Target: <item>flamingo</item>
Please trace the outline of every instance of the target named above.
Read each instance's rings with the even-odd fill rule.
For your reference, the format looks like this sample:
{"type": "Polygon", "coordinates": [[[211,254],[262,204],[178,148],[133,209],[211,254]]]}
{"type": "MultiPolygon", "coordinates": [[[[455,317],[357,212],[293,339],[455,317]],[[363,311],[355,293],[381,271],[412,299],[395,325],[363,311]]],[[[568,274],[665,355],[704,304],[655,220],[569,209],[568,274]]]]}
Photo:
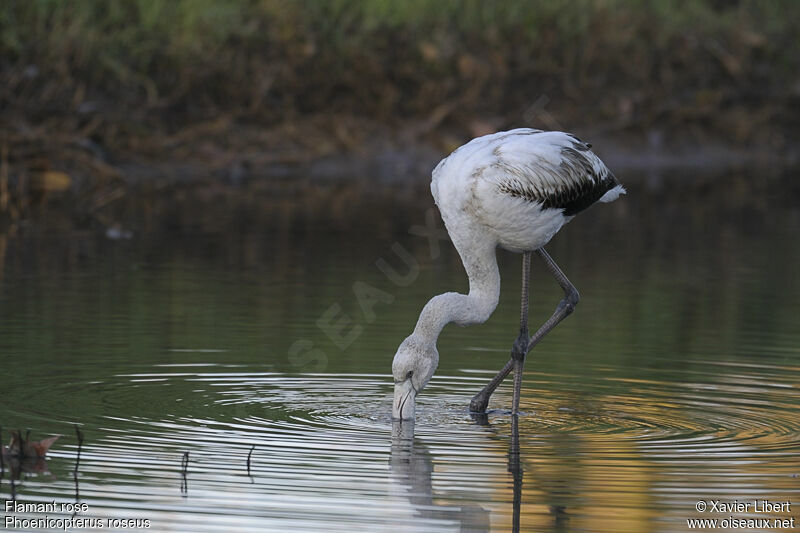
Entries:
{"type": "Polygon", "coordinates": [[[392,415],[395,420],[414,419],[415,400],[434,374],[440,358],[435,344],[444,326],[451,322],[464,326],[485,322],[496,308],[499,298],[500,278],[496,257],[496,246],[523,254],[520,331],[512,346],[510,360],[485,387],[471,399],[470,411],[485,414],[490,396],[513,369],[514,381],[512,416],[518,416],[522,373],[526,355],[544,336],[573,311],[579,300],[579,293],[543,247],[576,214],[597,202],[611,202],[627,192],[601,160],[590,150],[591,146],[570,133],[521,128],[479,137],[458,148],[435,167],[432,174],[431,191],[452,241],[461,258],[469,280],[469,294],[448,292],[429,299],[420,314],[414,330],[400,345],[393,359],[392,370],[395,385],[392,415]],[[564,291],[564,296],[549,319],[530,337],[528,331],[528,293],[531,253],[536,253],[564,291]]]}

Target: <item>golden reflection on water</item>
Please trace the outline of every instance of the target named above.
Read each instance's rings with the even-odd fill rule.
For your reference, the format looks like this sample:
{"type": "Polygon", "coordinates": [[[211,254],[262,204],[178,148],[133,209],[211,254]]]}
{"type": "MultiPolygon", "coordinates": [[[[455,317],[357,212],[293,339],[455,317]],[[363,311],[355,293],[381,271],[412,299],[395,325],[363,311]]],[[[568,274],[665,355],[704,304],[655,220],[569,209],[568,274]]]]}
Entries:
{"type": "MultiPolygon", "coordinates": [[[[119,514],[136,504],[163,529],[305,529],[410,531],[471,530],[522,530],[683,531],[699,499],[765,498],[777,502],[798,493],[800,454],[800,337],[797,329],[800,249],[786,245],[800,229],[800,215],[787,198],[765,201],[765,184],[734,177],[736,192],[724,195],[728,182],[648,185],[631,181],[629,197],[566,226],[550,250],[585,296],[578,310],[544,340],[527,361],[516,452],[508,388],[498,390],[485,426],[473,421],[466,409],[471,394],[507,359],[518,315],[518,256],[500,254],[504,282],[500,307],[487,325],[446,329],[440,342],[440,369],[421,397],[415,436],[396,442],[389,437],[390,358],[430,295],[466,285],[459,257],[443,241],[441,258],[432,260],[427,240],[407,233],[431,205],[426,186],[404,195],[371,190],[367,184],[298,186],[237,199],[211,190],[203,211],[156,197],[149,213],[130,241],[111,241],[91,227],[49,234],[29,228],[13,236],[0,232],[0,358],[9,376],[2,394],[4,427],[33,427],[37,434],[71,433],[72,423],[81,423],[88,437],[80,475],[82,497],[108,514],[119,514]],[[361,314],[351,288],[359,280],[391,293],[395,302],[377,307],[375,319],[349,348],[342,350],[314,326],[317,317],[336,303],[357,322],[361,314]],[[374,265],[401,242],[420,263],[419,280],[406,288],[393,287],[374,265]],[[328,357],[320,371],[297,366],[287,354],[296,339],[311,342],[328,357]],[[184,452],[190,451],[186,492],[181,494],[179,468],[184,452]],[[253,445],[252,472],[244,460],[253,445]]],[[[65,437],[49,461],[54,479],[28,478],[19,486],[25,498],[71,498],[75,446],[65,437]]],[[[548,316],[560,295],[534,271],[532,317],[548,316]]]]}

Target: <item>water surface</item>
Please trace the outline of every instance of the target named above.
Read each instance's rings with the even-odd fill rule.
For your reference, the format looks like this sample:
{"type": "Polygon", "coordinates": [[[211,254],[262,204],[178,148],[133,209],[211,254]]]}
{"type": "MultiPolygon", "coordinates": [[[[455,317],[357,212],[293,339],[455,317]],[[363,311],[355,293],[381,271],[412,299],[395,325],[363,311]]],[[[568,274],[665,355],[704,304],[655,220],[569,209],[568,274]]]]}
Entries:
{"type": "MultiPolygon", "coordinates": [[[[469,398],[504,364],[517,328],[520,256],[501,251],[502,294],[499,307],[487,324],[466,328],[447,326],[440,340],[440,369],[419,399],[415,426],[392,427],[390,364],[397,345],[411,330],[421,307],[434,293],[467,289],[459,258],[447,241],[425,237],[440,224],[425,189],[376,193],[354,186],[315,185],[278,195],[255,191],[248,200],[216,199],[201,212],[181,204],[163,218],[123,218],[134,238],[113,240],[91,225],[54,229],[52,224],[23,226],[0,236],[0,360],[4,369],[0,414],[4,442],[10,429],[32,429],[32,439],[61,433],[45,464],[11,477],[6,464],[0,494],[24,502],[86,502],[85,517],[150,520],[151,529],[179,531],[510,531],[518,524],[521,531],[687,531],[686,518],[727,516],[695,510],[698,500],[790,500],[798,507],[769,517],[800,517],[800,282],[798,278],[800,215],[796,177],[732,172],[705,176],[630,176],[628,197],[584,212],[561,231],[547,249],[582,293],[580,307],[533,351],[527,363],[518,427],[511,427],[509,386],[499,388],[484,419],[469,415],[469,398]],[[84,436],[76,477],[77,424],[84,436]]],[[[560,298],[558,287],[534,258],[531,322],[544,321],[560,298]]]]}

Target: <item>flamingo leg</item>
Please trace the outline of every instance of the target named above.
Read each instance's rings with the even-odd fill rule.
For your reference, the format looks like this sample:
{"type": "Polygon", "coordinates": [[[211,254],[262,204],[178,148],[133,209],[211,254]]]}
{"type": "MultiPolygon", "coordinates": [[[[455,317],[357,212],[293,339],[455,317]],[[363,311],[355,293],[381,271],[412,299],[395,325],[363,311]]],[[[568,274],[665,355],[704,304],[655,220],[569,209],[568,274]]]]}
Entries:
{"type": "Polygon", "coordinates": [[[527,350],[528,352],[550,331],[565,318],[572,313],[580,299],[579,293],[547,252],[542,248],[535,251],[542,259],[550,272],[559,284],[564,292],[565,296],[559,303],[553,314],[534,334],[529,340],[527,344],[527,350]]]}
{"type": "Polygon", "coordinates": [[[520,333],[512,348],[511,358],[495,377],[477,394],[471,399],[470,410],[476,413],[485,413],[490,396],[513,369],[515,373],[512,412],[513,416],[518,414],[521,390],[522,374],[525,358],[532,348],[550,331],[567,316],[572,313],[580,298],[578,291],[546,251],[541,248],[535,251],[540,256],[548,270],[552,274],[563,290],[565,295],[550,318],[529,338],[527,325],[529,275],[530,267],[530,252],[526,252],[523,257],[523,280],[522,284],[520,333]]]}
{"type": "Polygon", "coordinates": [[[520,322],[520,332],[512,347],[511,358],[506,364],[482,390],[473,397],[470,403],[470,411],[474,413],[485,413],[489,399],[496,389],[513,369],[515,373],[515,391],[514,404],[518,405],[519,400],[516,383],[517,379],[521,380],[522,368],[527,351],[528,340],[528,307],[531,252],[524,252],[523,257],[521,301],[520,322]]]}

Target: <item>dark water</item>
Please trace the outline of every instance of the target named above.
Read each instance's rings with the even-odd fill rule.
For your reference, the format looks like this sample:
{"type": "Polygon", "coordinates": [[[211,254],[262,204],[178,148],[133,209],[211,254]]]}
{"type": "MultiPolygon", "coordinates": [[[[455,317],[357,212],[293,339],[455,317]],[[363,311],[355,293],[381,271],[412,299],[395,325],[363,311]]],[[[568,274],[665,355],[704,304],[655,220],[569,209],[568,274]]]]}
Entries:
{"type": "MultiPolygon", "coordinates": [[[[155,531],[510,531],[517,522],[521,531],[687,531],[687,518],[800,518],[800,207],[797,175],[772,176],[754,172],[731,172],[718,175],[630,176],[627,198],[583,212],[547,248],[583,295],[578,309],[536,348],[527,362],[518,428],[511,425],[509,386],[499,388],[486,421],[469,416],[468,400],[507,359],[518,319],[519,255],[500,252],[503,289],[499,308],[486,324],[464,329],[448,325],[440,339],[440,369],[419,399],[416,426],[391,427],[391,358],[429,296],[467,287],[458,257],[446,241],[426,239],[426,213],[432,203],[425,191],[373,193],[365,186],[309,186],[302,192],[254,192],[247,201],[215,197],[199,212],[180,205],[157,220],[122,213],[133,239],[110,239],[90,223],[73,229],[21,226],[0,236],[0,361],[3,367],[0,419],[6,443],[11,429],[32,429],[32,440],[60,433],[44,464],[30,465],[13,480],[6,463],[0,491],[4,500],[87,504],[76,517],[147,520],[155,531]],[[772,513],[696,511],[697,503],[718,500],[792,502],[772,513]],[[73,475],[78,448],[74,425],[84,434],[77,477],[73,475]]],[[[557,286],[534,259],[531,321],[544,321],[560,297],[557,286]]],[[[43,518],[45,514],[4,512],[4,518],[43,518]]],[[[57,511],[50,518],[69,518],[74,513],[57,511]]]]}

